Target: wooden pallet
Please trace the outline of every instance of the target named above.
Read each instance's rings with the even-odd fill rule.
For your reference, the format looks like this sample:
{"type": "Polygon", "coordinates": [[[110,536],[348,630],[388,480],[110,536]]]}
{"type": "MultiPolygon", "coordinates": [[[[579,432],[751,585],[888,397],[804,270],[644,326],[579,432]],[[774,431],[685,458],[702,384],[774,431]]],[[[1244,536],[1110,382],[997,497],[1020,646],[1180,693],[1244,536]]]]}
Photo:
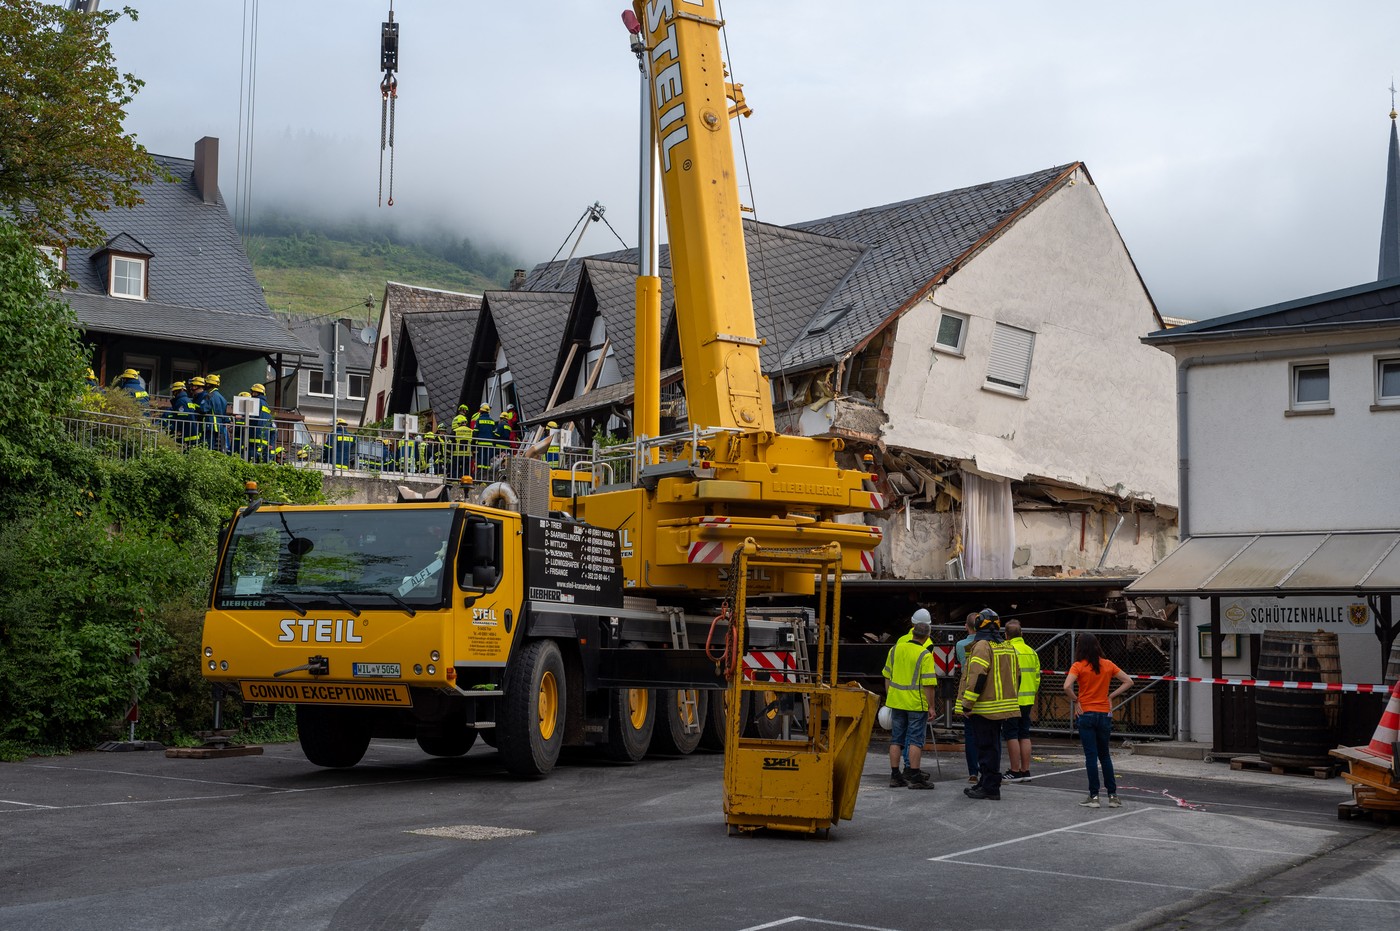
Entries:
{"type": "Polygon", "coordinates": [[[170,748],[165,750],[166,758],[206,759],[258,755],[263,754],[263,746],[206,746],[189,748],[170,748]]]}
{"type": "Polygon", "coordinates": [[[1400,810],[1392,808],[1377,808],[1362,804],[1354,800],[1338,803],[1338,820],[1366,819],[1376,823],[1388,825],[1400,824],[1400,810]]]}
{"type": "Polygon", "coordinates": [[[1332,763],[1302,767],[1287,767],[1266,761],[1257,756],[1243,756],[1231,759],[1230,766],[1232,770],[1244,770],[1268,772],[1277,775],[1295,775],[1310,776],[1320,779],[1335,778],[1344,767],[1342,763],[1332,763]]]}

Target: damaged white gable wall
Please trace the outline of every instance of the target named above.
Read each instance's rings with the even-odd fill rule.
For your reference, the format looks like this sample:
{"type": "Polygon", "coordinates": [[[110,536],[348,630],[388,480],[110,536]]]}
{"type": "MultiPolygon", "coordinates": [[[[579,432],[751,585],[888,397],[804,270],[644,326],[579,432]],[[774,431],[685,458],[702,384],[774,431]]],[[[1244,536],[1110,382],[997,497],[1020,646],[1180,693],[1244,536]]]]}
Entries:
{"type": "MultiPolygon", "coordinates": [[[[1081,170],[1074,181],[1049,194],[898,321],[882,405],[889,418],[882,435],[887,447],[964,462],[965,468],[986,479],[1048,478],[1089,490],[1175,507],[1177,498],[1175,389],[1173,361],[1138,339],[1159,327],[1149,298],[1096,187],[1081,170]],[[998,324],[1034,335],[1024,392],[988,383],[988,366],[998,324]],[[961,354],[934,348],[942,313],[959,314],[967,326],[961,354]]],[[[1093,569],[1100,561],[1117,516],[1049,510],[1015,512],[1012,576],[1032,575],[1038,565],[1093,569]]],[[[942,577],[963,516],[916,509],[888,520],[885,569],[900,577],[942,577]]],[[[1133,514],[1114,537],[1106,565],[1146,571],[1175,540],[1175,522],[1133,514]]],[[[981,568],[997,578],[1007,574],[991,564],[981,568]]]]}

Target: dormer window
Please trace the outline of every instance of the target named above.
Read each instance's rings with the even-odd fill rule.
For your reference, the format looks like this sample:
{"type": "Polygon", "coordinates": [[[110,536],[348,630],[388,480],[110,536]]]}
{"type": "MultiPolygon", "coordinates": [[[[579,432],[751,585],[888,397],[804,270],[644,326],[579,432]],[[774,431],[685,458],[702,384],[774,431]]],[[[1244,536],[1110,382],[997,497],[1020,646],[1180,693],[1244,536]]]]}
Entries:
{"type": "Polygon", "coordinates": [[[127,233],[120,233],[91,255],[90,259],[99,275],[105,275],[107,296],[130,300],[146,300],[149,295],[149,262],[154,254],[141,241],[127,233]]]}
{"type": "Polygon", "coordinates": [[[146,296],[146,260],[138,258],[115,255],[111,255],[110,279],[110,296],[139,300],[144,300],[146,296]]]}

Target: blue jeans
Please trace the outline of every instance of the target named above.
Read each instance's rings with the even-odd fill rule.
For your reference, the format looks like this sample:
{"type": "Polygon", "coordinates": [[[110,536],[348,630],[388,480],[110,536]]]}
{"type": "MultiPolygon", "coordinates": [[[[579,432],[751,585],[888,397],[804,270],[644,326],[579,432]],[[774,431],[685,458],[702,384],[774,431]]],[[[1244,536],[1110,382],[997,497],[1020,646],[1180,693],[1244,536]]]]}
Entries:
{"type": "Polygon", "coordinates": [[[1104,784],[1109,795],[1116,795],[1116,780],[1110,754],[1109,740],[1112,727],[1112,714],[1100,712],[1082,712],[1078,719],[1079,733],[1084,752],[1090,795],[1097,796],[1100,790],[1099,768],[1102,767],[1104,784]]]}

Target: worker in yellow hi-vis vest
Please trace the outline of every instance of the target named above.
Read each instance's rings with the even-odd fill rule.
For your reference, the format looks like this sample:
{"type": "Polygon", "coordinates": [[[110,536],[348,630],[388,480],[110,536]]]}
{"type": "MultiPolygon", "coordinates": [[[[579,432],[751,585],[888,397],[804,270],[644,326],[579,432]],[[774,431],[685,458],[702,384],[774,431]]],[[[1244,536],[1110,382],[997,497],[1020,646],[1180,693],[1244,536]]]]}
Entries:
{"type": "Polygon", "coordinates": [[[1031,749],[1031,736],[1030,732],[1032,713],[1041,679],[1041,665],[1037,651],[1023,640],[1021,624],[1018,620],[1012,619],[1005,624],[1006,642],[1015,651],[1019,669],[1019,713],[1017,717],[1007,719],[1003,726],[1003,736],[1007,745],[1010,769],[1003,775],[1005,779],[1025,779],[1030,777],[1031,749]]]}
{"type": "Polygon", "coordinates": [[[1004,642],[999,617],[995,611],[985,608],[976,617],[974,641],[967,651],[967,660],[954,713],[966,715],[968,729],[978,745],[979,782],[964,789],[964,794],[973,799],[1000,800],[1001,781],[1000,756],[1002,721],[1019,716],[1019,671],[1015,650],[1004,642]]]}
{"type": "Polygon", "coordinates": [[[934,789],[928,775],[921,771],[921,754],[926,735],[928,718],[937,685],[934,657],[930,651],[931,616],[926,609],[918,608],[911,617],[911,630],[897,641],[888,653],[883,672],[886,690],[886,706],[890,712],[891,743],[889,748],[891,769],[890,786],[917,789],[934,789]],[[901,774],[900,765],[902,752],[908,752],[908,768],[901,774]]]}

